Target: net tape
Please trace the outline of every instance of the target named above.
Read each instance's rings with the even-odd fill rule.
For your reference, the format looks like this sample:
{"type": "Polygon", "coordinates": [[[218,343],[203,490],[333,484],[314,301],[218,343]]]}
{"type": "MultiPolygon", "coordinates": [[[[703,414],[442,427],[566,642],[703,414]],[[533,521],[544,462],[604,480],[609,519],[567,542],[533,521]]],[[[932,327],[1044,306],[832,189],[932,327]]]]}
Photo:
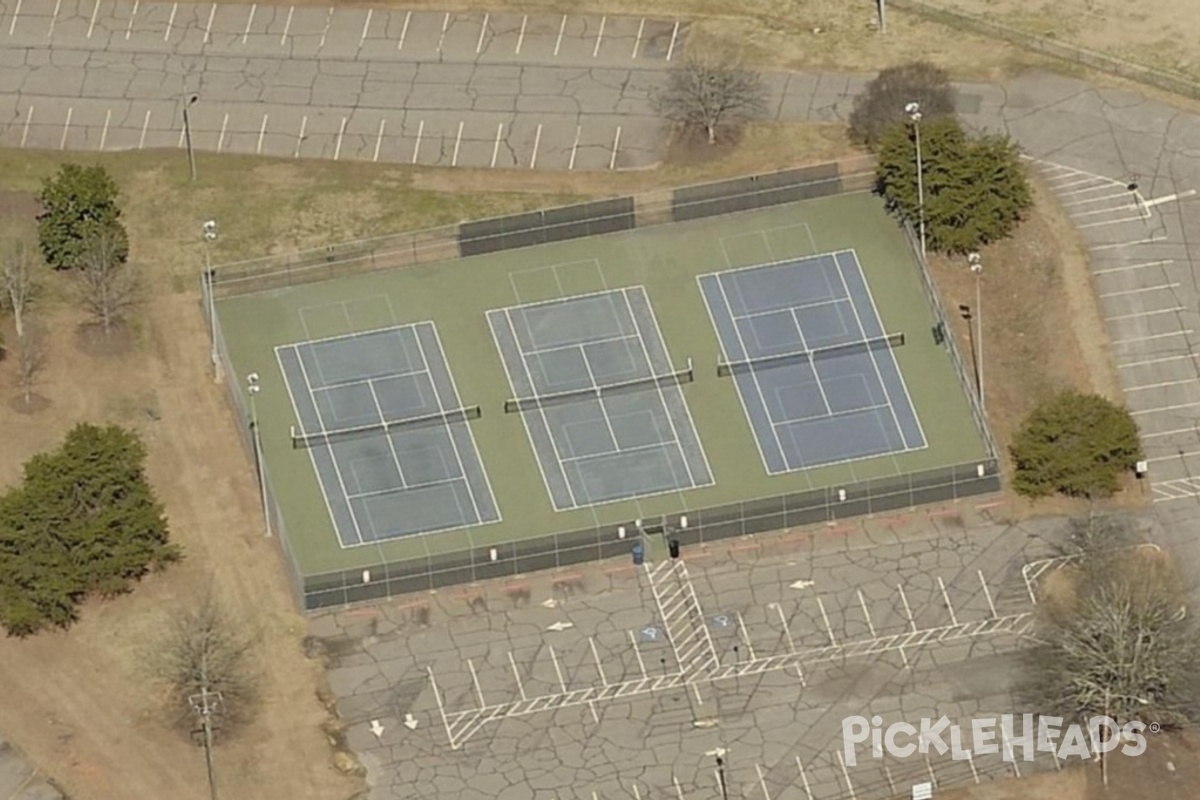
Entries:
{"type": "Polygon", "coordinates": [[[441,425],[481,418],[482,412],[480,406],[475,405],[392,421],[387,421],[345,429],[307,433],[292,427],[291,434],[293,448],[299,449],[324,444],[329,444],[390,433],[394,429],[406,429],[415,427],[441,425]]]}
{"type": "Polygon", "coordinates": [[[825,359],[843,356],[891,349],[905,344],[905,334],[900,332],[849,343],[836,345],[805,351],[798,351],[737,361],[717,363],[717,375],[723,377],[750,372],[760,369],[795,364],[808,364],[825,359]]]}
{"type": "Polygon", "coordinates": [[[674,385],[680,385],[693,382],[694,376],[692,361],[688,357],[685,369],[666,374],[656,375],[605,385],[544,395],[505,400],[504,409],[507,414],[541,409],[547,406],[573,402],[583,399],[597,399],[613,394],[674,385]]]}

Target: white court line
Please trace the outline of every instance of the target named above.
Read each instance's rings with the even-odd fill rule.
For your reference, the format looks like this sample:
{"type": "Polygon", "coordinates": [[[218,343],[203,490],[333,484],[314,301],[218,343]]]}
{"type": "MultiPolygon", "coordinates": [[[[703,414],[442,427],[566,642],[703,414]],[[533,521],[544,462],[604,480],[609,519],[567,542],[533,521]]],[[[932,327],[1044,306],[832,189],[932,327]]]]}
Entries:
{"type": "MultiPolygon", "coordinates": [[[[347,493],[347,500],[367,499],[385,495],[401,493],[411,490],[432,488],[438,486],[466,483],[463,477],[433,480],[422,483],[404,484],[400,486],[387,489],[379,489],[356,493],[347,493]]],[[[390,435],[385,437],[389,440],[389,446],[392,450],[394,459],[398,465],[399,461],[392,444],[390,435]]],[[[336,435],[336,430],[330,433],[336,435]]],[[[404,480],[402,473],[400,480],[404,480]]]]}
{"type": "Polygon", "coordinates": [[[611,170],[615,169],[615,163],[617,159],[619,151],[622,128],[621,126],[617,126],[610,160],[609,169],[611,170]]]}
{"type": "Polygon", "coordinates": [[[23,128],[20,146],[21,148],[25,147],[34,112],[34,107],[30,105],[23,128]]]}
{"type": "Polygon", "coordinates": [[[558,57],[568,17],[564,13],[560,27],[553,55],[558,57]]]}
{"type": "Polygon", "coordinates": [[[1173,259],[1166,259],[1125,266],[1093,271],[1093,275],[1102,275],[1158,266],[1165,266],[1173,263],[1173,259]]]}
{"type": "Polygon", "coordinates": [[[261,154],[269,117],[269,114],[265,113],[262,119],[256,149],[256,154],[261,154]]]}
{"type": "Polygon", "coordinates": [[[465,122],[460,120],[453,150],[451,166],[453,167],[457,166],[461,143],[465,122]]]}
{"type": "Polygon", "coordinates": [[[373,9],[368,9],[365,21],[362,30],[358,47],[361,49],[369,32],[369,29],[373,14],[373,9]]]}
{"type": "Polygon", "coordinates": [[[302,145],[306,135],[307,115],[303,116],[295,148],[294,158],[299,158],[302,145]]]}
{"type": "Polygon", "coordinates": [[[640,51],[646,19],[643,17],[640,22],[632,52],[631,59],[636,59],[640,51]]]}
{"type": "Polygon", "coordinates": [[[490,168],[495,168],[498,156],[499,149],[502,138],[504,123],[502,122],[498,124],[496,137],[494,143],[493,151],[490,164],[490,168]]]}
{"type": "Polygon", "coordinates": [[[518,39],[515,50],[516,55],[520,54],[525,36],[528,18],[527,13],[523,18],[518,39]]]}
{"type": "Polygon", "coordinates": [[[140,0],[135,0],[132,12],[128,22],[127,29],[125,35],[126,40],[130,39],[136,16],[140,6],[140,0]]]}
{"type": "Polygon", "coordinates": [[[419,123],[418,131],[412,158],[412,163],[416,164],[418,159],[421,142],[423,135],[425,121],[422,119],[419,123]]]}
{"type": "Polygon", "coordinates": [[[535,168],[538,154],[543,127],[543,125],[539,123],[536,130],[535,139],[530,165],[530,169],[535,168]]]}
{"type": "Polygon", "coordinates": [[[282,35],[281,34],[280,47],[285,46],[290,29],[295,9],[292,5],[289,9],[282,35]]]}
{"type": "MultiPolygon", "coordinates": [[[[410,487],[405,477],[392,436],[386,434],[383,438],[387,439],[389,450],[393,458],[401,484],[400,490],[405,490],[416,487],[410,487]]],[[[386,424],[387,420],[372,381],[366,382],[381,423],[386,424]]],[[[360,493],[356,496],[360,497],[371,494],[376,494],[380,492],[360,493]]],[[[390,493],[396,491],[394,488],[383,493],[390,493]]],[[[353,471],[354,462],[350,462],[353,471]]],[[[354,497],[348,495],[348,499],[354,499],[354,497]]],[[[454,479],[443,479],[443,482],[454,479]]]]}
{"type": "Polygon", "coordinates": [[[477,43],[476,52],[477,55],[481,53],[483,48],[484,42],[490,19],[490,13],[485,13],[477,43]]]}
{"type": "Polygon", "coordinates": [[[93,11],[90,20],[86,39],[91,40],[96,23],[98,14],[101,4],[101,0],[95,0],[93,11]]]}
{"type": "Polygon", "coordinates": [[[1125,392],[1129,392],[1156,389],[1177,385],[1196,383],[1200,383],[1196,377],[1193,377],[1185,379],[1162,382],[1123,388],[1125,392]]]}
{"type": "Polygon", "coordinates": [[[60,11],[62,0],[56,0],[54,11],[50,23],[47,38],[52,38],[58,15],[60,11]]]}
{"type": "Polygon", "coordinates": [[[1182,312],[1188,310],[1183,305],[1169,308],[1153,310],[1115,316],[1104,318],[1108,322],[1112,322],[1130,319],[1135,319],[1165,314],[1182,312]]]}
{"type": "Polygon", "coordinates": [[[170,41],[169,39],[174,21],[178,8],[178,2],[173,4],[164,35],[164,42],[170,41]]]}
{"type": "MultiPolygon", "coordinates": [[[[19,16],[21,10],[22,0],[17,0],[13,18],[10,24],[9,33],[10,36],[14,35],[15,29],[19,16]]],[[[131,19],[131,25],[132,23],[132,17],[131,19]]]]}
{"type": "MultiPolygon", "coordinates": [[[[581,345],[577,343],[569,343],[567,344],[545,346],[523,351],[527,355],[541,355],[549,353],[578,349],[581,345]]],[[[636,339],[636,334],[625,334],[618,336],[601,337],[587,340],[586,345],[607,344],[617,342],[628,342],[636,339]]],[[[591,264],[590,259],[573,263],[582,264],[591,264]]],[[[604,290],[598,294],[608,294],[611,290],[604,290]]],[[[552,302],[563,298],[555,298],[552,302]]],[[[559,267],[567,265],[554,265],[559,267]]]]}
{"type": "Polygon", "coordinates": [[[568,168],[570,170],[574,169],[581,132],[581,125],[577,125],[577,129],[572,147],[568,168]]]}
{"type": "Polygon", "coordinates": [[[203,43],[208,44],[211,40],[211,31],[217,8],[217,4],[214,2],[211,7],[205,28],[203,43]]]}
{"type": "Polygon", "coordinates": [[[1142,244],[1148,244],[1166,241],[1165,237],[1153,236],[1143,239],[1096,246],[1088,248],[1093,252],[1137,245],[1142,244]]]}
{"type": "Polygon", "coordinates": [[[60,142],[60,150],[65,150],[66,142],[68,137],[69,129],[73,113],[73,107],[69,107],[64,126],[60,142]]]}
{"type": "Polygon", "coordinates": [[[605,14],[602,18],[599,28],[597,38],[593,52],[593,58],[597,58],[603,38],[607,18],[605,14]]]}
{"type": "MultiPolygon", "coordinates": [[[[825,414],[818,417],[833,415],[832,407],[828,399],[821,379],[816,369],[816,365],[810,361],[810,367],[817,384],[825,409],[825,414]]],[[[794,307],[787,310],[791,317],[800,340],[801,350],[806,352],[810,349],[807,344],[806,338],[803,333],[796,309],[794,307]]],[[[768,250],[770,254],[769,242],[768,244],[768,250]]],[[[780,312],[786,309],[779,309],[780,312]]]]}
{"type": "Polygon", "coordinates": [[[413,11],[408,11],[406,14],[401,33],[398,42],[397,51],[399,51],[403,48],[411,19],[413,11]]]}
{"type": "Polygon", "coordinates": [[[1102,299],[1113,297],[1130,295],[1160,290],[1177,288],[1181,285],[1175,281],[1171,283],[1129,290],[1124,290],[1100,294],[1097,296],[1102,299]]]}
{"type": "Polygon", "coordinates": [[[673,55],[676,44],[677,37],[680,25],[680,21],[676,20],[674,25],[666,59],[668,62],[672,60],[673,55]]]}
{"type": "MultiPolygon", "coordinates": [[[[602,397],[600,393],[600,386],[591,367],[585,345],[589,343],[572,345],[573,349],[577,349],[585,364],[592,386],[596,392],[596,401],[599,406],[612,442],[612,449],[608,453],[598,454],[592,454],[581,458],[590,458],[596,455],[624,454],[626,451],[620,446],[602,397]]],[[[643,449],[647,447],[661,447],[661,442],[634,449],[643,449]]],[[[575,457],[571,460],[576,460],[581,457],[575,457]]]]}
{"type": "Polygon", "coordinates": [[[381,119],[373,155],[372,161],[377,162],[379,157],[381,146],[383,140],[386,123],[386,118],[381,119]]]}
{"type": "Polygon", "coordinates": [[[105,120],[98,149],[99,151],[103,151],[105,148],[109,127],[111,120],[112,112],[111,108],[106,110],[105,120]]]}
{"type": "Polygon", "coordinates": [[[335,147],[334,162],[339,160],[348,119],[347,117],[343,116],[340,125],[335,147]]]}
{"type": "Polygon", "coordinates": [[[1131,415],[1137,415],[1158,413],[1196,407],[1200,406],[1200,402],[1191,402],[1193,403],[1178,404],[1155,408],[1130,411],[1131,415]]]}
{"type": "Polygon", "coordinates": [[[247,42],[249,33],[251,30],[256,12],[257,3],[253,3],[249,12],[248,18],[241,40],[241,44],[245,45],[247,42]]]}
{"type": "Polygon", "coordinates": [[[1127,339],[1113,341],[1113,345],[1121,345],[1139,342],[1168,338],[1176,336],[1186,336],[1194,332],[1191,328],[1179,331],[1131,338],[1127,339]]]}
{"type": "Polygon", "coordinates": [[[439,54],[442,52],[444,41],[448,28],[450,22],[451,14],[450,12],[446,12],[445,14],[440,36],[436,50],[439,54]]]}

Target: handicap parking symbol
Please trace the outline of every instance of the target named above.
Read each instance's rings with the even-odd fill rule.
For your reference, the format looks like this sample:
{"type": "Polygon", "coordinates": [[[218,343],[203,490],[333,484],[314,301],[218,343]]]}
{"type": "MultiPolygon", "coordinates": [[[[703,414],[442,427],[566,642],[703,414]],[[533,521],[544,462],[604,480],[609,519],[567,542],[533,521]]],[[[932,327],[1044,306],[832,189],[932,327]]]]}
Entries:
{"type": "Polygon", "coordinates": [[[657,642],[662,640],[662,631],[659,627],[648,626],[643,628],[639,632],[639,637],[642,642],[657,642]]]}
{"type": "Polygon", "coordinates": [[[711,628],[728,628],[732,624],[730,616],[726,614],[719,614],[710,618],[709,623],[711,628]]]}

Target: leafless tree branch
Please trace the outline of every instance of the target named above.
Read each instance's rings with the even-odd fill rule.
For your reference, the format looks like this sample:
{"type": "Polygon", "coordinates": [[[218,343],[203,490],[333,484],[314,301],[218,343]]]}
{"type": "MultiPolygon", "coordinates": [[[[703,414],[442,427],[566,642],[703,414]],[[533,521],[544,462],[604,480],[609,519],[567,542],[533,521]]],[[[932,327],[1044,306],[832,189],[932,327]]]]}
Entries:
{"type": "Polygon", "coordinates": [[[760,74],[747,68],[735,57],[725,53],[714,53],[689,57],[684,64],[668,73],[666,86],[651,97],[657,111],[666,118],[687,127],[699,127],[705,131],[710,144],[715,143],[718,132],[722,127],[762,117],[766,110],[766,95],[760,74]]]}
{"type": "Polygon", "coordinates": [[[109,234],[101,232],[87,242],[79,275],[79,279],[82,301],[87,311],[102,324],[106,336],[110,333],[112,326],[122,321],[125,313],[134,303],[136,296],[136,280],[128,265],[119,258],[118,242],[109,234]]]}

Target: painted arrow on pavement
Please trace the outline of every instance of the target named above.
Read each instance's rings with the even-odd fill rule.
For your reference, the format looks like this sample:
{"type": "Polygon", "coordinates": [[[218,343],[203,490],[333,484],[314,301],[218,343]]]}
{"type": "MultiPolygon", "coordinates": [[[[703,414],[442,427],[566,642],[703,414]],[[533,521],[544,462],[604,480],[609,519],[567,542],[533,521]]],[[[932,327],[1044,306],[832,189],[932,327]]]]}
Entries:
{"type": "Polygon", "coordinates": [[[548,626],[548,630],[559,632],[575,627],[573,623],[559,621],[561,622],[556,622],[548,626]]]}

